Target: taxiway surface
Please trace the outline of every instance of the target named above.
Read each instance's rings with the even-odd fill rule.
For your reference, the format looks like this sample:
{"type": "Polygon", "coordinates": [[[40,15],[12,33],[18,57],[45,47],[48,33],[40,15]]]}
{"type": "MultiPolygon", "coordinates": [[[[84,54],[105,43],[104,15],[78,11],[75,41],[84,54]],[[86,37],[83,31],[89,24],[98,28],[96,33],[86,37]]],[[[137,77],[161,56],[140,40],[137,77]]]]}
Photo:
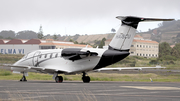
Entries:
{"type": "Polygon", "coordinates": [[[179,101],[180,97],[180,83],[169,83],[149,82],[105,82],[93,81],[90,83],[83,83],[80,81],[65,81],[62,83],[56,83],[53,81],[29,81],[25,82],[13,81],[7,81],[1,80],[0,83],[0,100],[46,100],[75,101],[128,101],[150,101],[154,100],[161,101],[179,101]]]}

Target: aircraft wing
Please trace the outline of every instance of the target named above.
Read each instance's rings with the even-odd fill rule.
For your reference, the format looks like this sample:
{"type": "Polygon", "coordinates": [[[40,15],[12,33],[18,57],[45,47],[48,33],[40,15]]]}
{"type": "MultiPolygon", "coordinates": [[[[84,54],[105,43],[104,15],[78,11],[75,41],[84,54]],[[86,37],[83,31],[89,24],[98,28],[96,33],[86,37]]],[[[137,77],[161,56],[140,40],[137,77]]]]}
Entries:
{"type": "Polygon", "coordinates": [[[95,70],[93,70],[97,72],[102,71],[115,71],[128,70],[136,70],[149,69],[158,69],[167,68],[165,67],[157,66],[155,67],[125,67],[111,68],[103,68],[95,70]]]}
{"type": "MultiPolygon", "coordinates": [[[[57,68],[54,68],[50,67],[52,68],[44,67],[36,67],[32,66],[18,65],[4,65],[4,67],[12,67],[20,68],[25,69],[22,71],[27,71],[36,70],[37,72],[50,73],[59,72],[68,73],[68,71],[64,71],[56,69],[57,68]]],[[[2,68],[4,69],[6,68],[2,68]]]]}

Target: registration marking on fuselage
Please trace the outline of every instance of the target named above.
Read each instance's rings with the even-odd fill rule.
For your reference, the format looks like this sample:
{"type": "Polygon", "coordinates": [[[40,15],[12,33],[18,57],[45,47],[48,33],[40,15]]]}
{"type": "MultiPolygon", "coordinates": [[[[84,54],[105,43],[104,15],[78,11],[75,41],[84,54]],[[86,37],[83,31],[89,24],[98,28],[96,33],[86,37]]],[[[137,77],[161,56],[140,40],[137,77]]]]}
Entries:
{"type": "Polygon", "coordinates": [[[140,89],[147,90],[180,90],[180,88],[176,87],[167,87],[163,86],[165,87],[161,86],[163,87],[153,86],[121,86],[119,87],[130,88],[140,89]]]}

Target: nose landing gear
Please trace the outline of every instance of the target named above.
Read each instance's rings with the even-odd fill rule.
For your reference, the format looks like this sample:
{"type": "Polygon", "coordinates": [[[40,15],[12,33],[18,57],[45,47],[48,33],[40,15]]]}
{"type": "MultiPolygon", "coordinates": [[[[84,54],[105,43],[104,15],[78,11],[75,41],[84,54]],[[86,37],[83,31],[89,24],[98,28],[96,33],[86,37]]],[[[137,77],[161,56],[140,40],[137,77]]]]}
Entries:
{"type": "Polygon", "coordinates": [[[27,72],[23,72],[23,77],[19,80],[22,81],[27,81],[26,76],[28,76],[28,73],[27,72]]]}
{"type": "Polygon", "coordinates": [[[26,77],[23,75],[23,77],[19,80],[22,81],[27,81],[26,77]]]}

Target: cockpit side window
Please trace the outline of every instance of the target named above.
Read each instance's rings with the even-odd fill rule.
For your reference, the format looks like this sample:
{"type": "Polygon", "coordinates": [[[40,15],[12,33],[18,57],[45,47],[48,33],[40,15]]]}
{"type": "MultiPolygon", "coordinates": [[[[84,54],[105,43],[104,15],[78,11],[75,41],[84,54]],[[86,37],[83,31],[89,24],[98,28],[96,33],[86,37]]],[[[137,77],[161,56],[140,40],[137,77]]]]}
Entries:
{"type": "Polygon", "coordinates": [[[29,53],[25,55],[24,58],[29,58],[29,53]]]}
{"type": "Polygon", "coordinates": [[[22,58],[25,59],[27,58],[27,54],[22,58]]]}

